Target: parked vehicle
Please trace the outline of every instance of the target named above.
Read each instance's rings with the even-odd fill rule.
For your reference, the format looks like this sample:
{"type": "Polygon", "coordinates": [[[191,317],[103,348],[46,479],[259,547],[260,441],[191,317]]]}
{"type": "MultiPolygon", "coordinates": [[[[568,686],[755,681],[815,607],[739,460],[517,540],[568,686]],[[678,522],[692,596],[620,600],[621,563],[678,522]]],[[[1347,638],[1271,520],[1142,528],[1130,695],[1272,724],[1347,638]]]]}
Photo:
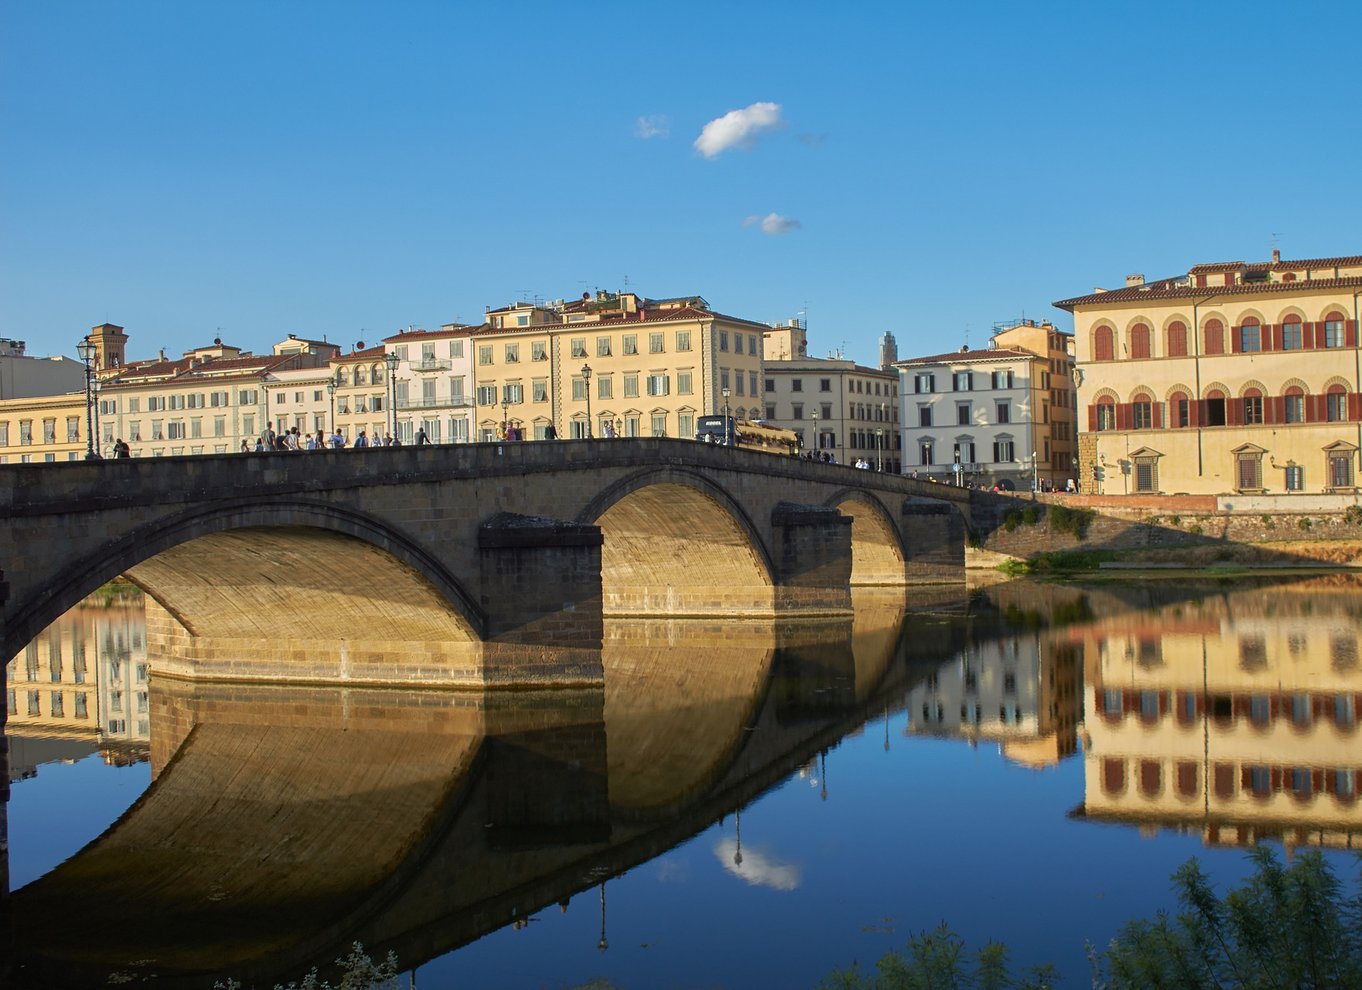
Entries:
{"type": "Polygon", "coordinates": [[[696,440],[783,455],[797,456],[802,445],[800,437],[795,431],[756,421],[739,421],[730,416],[701,416],[697,421],[696,440]]]}

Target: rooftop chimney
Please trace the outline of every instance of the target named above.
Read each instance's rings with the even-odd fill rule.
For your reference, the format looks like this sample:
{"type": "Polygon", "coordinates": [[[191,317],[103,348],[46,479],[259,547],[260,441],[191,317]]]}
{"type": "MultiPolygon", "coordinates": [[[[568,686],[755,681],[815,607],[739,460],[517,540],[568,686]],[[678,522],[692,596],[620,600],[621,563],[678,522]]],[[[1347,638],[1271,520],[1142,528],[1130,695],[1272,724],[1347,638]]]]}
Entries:
{"type": "Polygon", "coordinates": [[[1125,285],[1128,287],[1140,286],[1144,284],[1145,278],[1143,274],[1127,274],[1125,281],[1125,285]]]}
{"type": "Polygon", "coordinates": [[[1274,247],[1272,254],[1272,259],[1273,263],[1280,263],[1281,257],[1280,253],[1280,249],[1274,247]]]}

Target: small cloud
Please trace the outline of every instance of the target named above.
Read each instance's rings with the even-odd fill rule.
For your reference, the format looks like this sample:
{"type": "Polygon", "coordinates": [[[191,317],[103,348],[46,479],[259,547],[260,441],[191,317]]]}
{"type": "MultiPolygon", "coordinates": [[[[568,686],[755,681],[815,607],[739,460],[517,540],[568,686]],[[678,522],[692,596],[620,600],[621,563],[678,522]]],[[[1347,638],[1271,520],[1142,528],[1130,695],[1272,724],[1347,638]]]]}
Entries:
{"type": "Polygon", "coordinates": [[[736,146],[748,147],[759,133],[781,126],[781,106],[773,102],[757,102],[745,108],[731,111],[707,123],[694,143],[694,147],[706,158],[714,158],[724,151],[736,146]]]}
{"type": "Polygon", "coordinates": [[[716,845],[714,853],[726,870],[750,884],[782,891],[792,891],[798,888],[803,880],[799,866],[779,863],[758,850],[745,849],[740,854],[735,840],[726,838],[716,845]]]}
{"type": "Polygon", "coordinates": [[[671,121],[668,116],[660,114],[639,116],[636,121],[635,135],[644,140],[656,137],[665,138],[669,136],[671,121]]]}
{"type": "Polygon", "coordinates": [[[787,217],[774,212],[762,217],[751,214],[743,220],[743,227],[758,226],[764,234],[775,236],[784,235],[799,229],[803,226],[797,219],[787,217]]]}

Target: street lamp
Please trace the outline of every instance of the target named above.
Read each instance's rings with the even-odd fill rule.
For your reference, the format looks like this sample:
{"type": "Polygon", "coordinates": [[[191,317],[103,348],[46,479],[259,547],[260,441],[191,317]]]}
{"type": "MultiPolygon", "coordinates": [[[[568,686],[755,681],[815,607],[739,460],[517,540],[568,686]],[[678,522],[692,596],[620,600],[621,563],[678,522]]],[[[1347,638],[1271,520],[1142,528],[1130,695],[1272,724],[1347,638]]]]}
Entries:
{"type": "Polygon", "coordinates": [[[732,438],[732,434],[731,421],[729,413],[729,403],[731,392],[730,387],[725,387],[721,389],[724,402],[725,436],[725,446],[731,446],[732,438]]]}
{"type": "Polygon", "coordinates": [[[389,409],[390,429],[390,436],[395,437],[397,433],[396,406],[395,373],[399,363],[399,356],[394,352],[386,353],[384,359],[388,374],[389,409]]]}
{"type": "Polygon", "coordinates": [[[509,439],[508,401],[508,397],[503,390],[502,408],[503,412],[502,431],[502,439],[509,439]]]}
{"type": "Polygon", "coordinates": [[[590,392],[590,383],[592,370],[589,364],[584,364],[581,370],[584,381],[584,387],[587,410],[587,439],[593,438],[593,431],[590,392]]]}
{"type": "Polygon", "coordinates": [[[819,412],[816,407],[812,412],[814,428],[814,447],[816,452],[821,449],[821,438],[818,429],[819,412]]]}
{"type": "Polygon", "coordinates": [[[330,405],[330,431],[334,435],[336,431],[335,418],[335,393],[337,389],[336,380],[333,378],[327,382],[326,390],[328,394],[330,405]]]}
{"type": "Polygon", "coordinates": [[[877,444],[877,471],[883,473],[883,436],[884,432],[883,428],[876,428],[877,444]]]}
{"type": "Polygon", "coordinates": [[[87,419],[87,451],[85,459],[89,460],[100,459],[94,448],[92,371],[92,361],[96,352],[96,346],[87,335],[78,345],[77,350],[85,366],[85,395],[87,419]]]}

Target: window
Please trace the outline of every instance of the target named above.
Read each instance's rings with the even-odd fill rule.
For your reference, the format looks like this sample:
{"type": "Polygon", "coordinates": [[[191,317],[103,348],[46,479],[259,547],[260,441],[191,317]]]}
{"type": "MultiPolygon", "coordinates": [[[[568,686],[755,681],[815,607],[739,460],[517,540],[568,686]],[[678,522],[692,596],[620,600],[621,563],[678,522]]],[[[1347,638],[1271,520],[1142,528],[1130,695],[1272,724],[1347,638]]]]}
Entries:
{"type": "Polygon", "coordinates": [[[959,403],[957,406],[957,425],[969,425],[971,422],[971,403],[959,403]]]}
{"type": "Polygon", "coordinates": [[[993,389],[997,390],[1002,389],[1011,389],[1014,385],[1014,375],[1013,370],[1006,370],[994,371],[991,376],[993,389]]]}
{"type": "Polygon", "coordinates": [[[1324,334],[1324,341],[1323,346],[1327,348],[1339,348],[1345,346],[1344,327],[1344,320],[1337,314],[1332,314],[1323,322],[1324,334]]]}
{"type": "Polygon", "coordinates": [[[610,337],[596,337],[596,355],[599,357],[610,357],[612,352],[610,337]]]}
{"type": "Polygon", "coordinates": [[[585,338],[572,338],[570,342],[570,353],[573,358],[585,358],[587,355],[585,343],[585,338]]]}
{"type": "Polygon", "coordinates": [[[953,376],[953,387],[954,391],[968,391],[972,390],[972,372],[964,371],[966,372],[956,372],[953,376]]]}
{"type": "Polygon", "coordinates": [[[504,345],[504,357],[505,363],[519,363],[519,343],[508,343],[504,345]]]}
{"type": "Polygon", "coordinates": [[[1341,386],[1330,386],[1326,398],[1326,417],[1329,422],[1341,422],[1347,420],[1347,397],[1341,386]]]}
{"type": "Polygon", "coordinates": [[[791,390],[794,392],[802,392],[802,379],[795,378],[791,380],[791,390]]]}
{"type": "Polygon", "coordinates": [[[666,424],[667,420],[667,413],[652,413],[650,419],[650,425],[651,435],[657,437],[663,437],[667,436],[666,424]]]}
{"type": "Polygon", "coordinates": [[[1226,397],[1218,390],[1213,389],[1208,395],[1205,401],[1206,409],[1206,418],[1204,426],[1226,426],[1226,397]]]}
{"type": "Polygon", "coordinates": [[[932,408],[930,405],[923,404],[918,406],[919,416],[919,427],[929,427],[933,426],[932,417],[933,419],[932,408]]]}
{"type": "MultiPolygon", "coordinates": [[[[523,403],[524,399],[523,392],[523,384],[519,382],[507,383],[503,386],[502,394],[503,402],[507,404],[518,404],[523,403]]],[[[428,429],[426,433],[430,434],[431,430],[428,429]]]]}
{"type": "Polygon", "coordinates": [[[1261,351],[1261,327],[1255,318],[1250,317],[1245,319],[1243,323],[1239,328],[1239,351],[1244,352],[1254,352],[1261,351]]]}
{"type": "Polygon", "coordinates": [[[609,375],[602,375],[597,377],[597,390],[599,399],[613,399],[613,376],[609,375]]]}
{"type": "Polygon", "coordinates": [[[754,396],[754,397],[758,395],[757,381],[757,372],[749,372],[749,379],[750,395],[754,396]]]}
{"type": "Polygon", "coordinates": [[[497,401],[497,389],[495,385],[479,385],[477,388],[477,405],[495,405],[497,401]]]}
{"type": "Polygon", "coordinates": [[[831,378],[822,378],[820,381],[820,392],[831,392],[831,378]]]}
{"type": "Polygon", "coordinates": [[[1132,404],[1132,429],[1153,429],[1152,400],[1146,395],[1140,395],[1132,404]]]}
{"type": "Polygon", "coordinates": [[[547,346],[545,341],[533,341],[531,344],[531,361],[542,361],[547,360],[547,346]]]}
{"type": "Polygon", "coordinates": [[[749,353],[754,355],[758,353],[757,342],[757,336],[750,334],[748,335],[749,349],[749,353]]]}
{"type": "MultiPolygon", "coordinates": [[[[452,358],[463,358],[463,340],[451,340],[449,343],[449,356],[452,358]]],[[[374,365],[375,376],[373,380],[375,384],[380,382],[379,372],[381,367],[380,365],[374,365]]]]}
{"type": "Polygon", "coordinates": [[[690,331],[677,331],[676,336],[676,351],[687,351],[691,350],[691,335],[690,331]]]}
{"type": "Polygon", "coordinates": [[[1287,465],[1285,469],[1285,489],[1288,491],[1303,491],[1304,487],[1303,468],[1298,465],[1287,465]]]}
{"type": "Polygon", "coordinates": [[[794,403],[792,406],[792,419],[797,420],[802,420],[804,417],[803,410],[804,408],[802,403],[794,403]]]}
{"type": "Polygon", "coordinates": [[[1169,400],[1169,406],[1173,421],[1172,425],[1181,428],[1190,426],[1190,403],[1187,394],[1179,391],[1173,393],[1169,400]]]}
{"type": "Polygon", "coordinates": [[[1096,431],[1102,431],[1114,430],[1116,423],[1114,399],[1107,397],[1099,400],[1096,406],[1096,431]]]}
{"type": "Polygon", "coordinates": [[[1249,451],[1236,454],[1236,468],[1237,490],[1242,491],[1262,490],[1261,469],[1261,453],[1249,451]]]}
{"type": "Polygon", "coordinates": [[[1302,349],[1303,343],[1302,324],[1298,317],[1291,317],[1281,325],[1282,341],[1282,350],[1293,350],[1302,349]]]}
{"type": "Polygon", "coordinates": [[[1010,423],[1010,402],[1001,401],[996,403],[996,423],[1001,424],[1010,423]]]}
{"type": "Polygon", "coordinates": [[[1171,357],[1182,357],[1187,355],[1187,328],[1181,321],[1176,321],[1169,325],[1167,332],[1167,355],[1171,357]]]}
{"type": "Polygon", "coordinates": [[[1133,457],[1134,467],[1135,491],[1142,493],[1153,493],[1158,492],[1157,457],[1149,454],[1133,457]]]}
{"type": "Polygon", "coordinates": [[[934,463],[934,445],[932,441],[923,441],[919,443],[919,461],[922,466],[932,466],[934,463]]]}
{"type": "Polygon", "coordinates": [[[743,343],[744,339],[742,333],[734,333],[734,352],[739,354],[743,353],[743,343]]]}
{"type": "Polygon", "coordinates": [[[918,394],[925,394],[935,392],[934,381],[935,376],[932,374],[919,374],[914,376],[915,392],[918,394]]]}
{"type": "Polygon", "coordinates": [[[1223,324],[1217,319],[1210,319],[1203,325],[1203,353],[1209,355],[1224,354],[1224,339],[1223,324]]]}
{"type": "Polygon", "coordinates": [[[1243,406],[1243,424],[1248,425],[1259,425],[1264,422],[1263,397],[1256,389],[1249,389],[1242,400],[1243,406]]]}
{"type": "Polygon", "coordinates": [[[1287,424],[1304,423],[1304,393],[1297,387],[1292,387],[1284,397],[1284,419],[1287,424]]]}
{"type": "MultiPolygon", "coordinates": [[[[662,353],[664,350],[664,334],[660,332],[654,332],[649,334],[649,353],[662,353]]],[[[653,435],[665,435],[656,433],[653,435]]]]}
{"type": "Polygon", "coordinates": [[[1109,361],[1114,360],[1114,329],[1107,326],[1097,327],[1094,333],[1093,344],[1093,360],[1098,361],[1109,361]]]}
{"type": "Polygon", "coordinates": [[[478,362],[481,367],[493,364],[493,346],[488,344],[478,346],[478,362]]]}
{"type": "Polygon", "coordinates": [[[1352,457],[1350,453],[1331,452],[1328,456],[1328,470],[1329,484],[1331,488],[1345,488],[1353,486],[1352,457]]]}
{"type": "Polygon", "coordinates": [[[1130,357],[1134,359],[1146,359],[1150,357],[1150,328],[1141,322],[1130,329],[1130,357]]]}
{"type": "Polygon", "coordinates": [[[677,393],[684,395],[693,394],[693,383],[692,372],[688,370],[686,371],[679,371],[676,376],[677,380],[677,393]]]}
{"type": "Polygon", "coordinates": [[[639,393],[639,376],[636,374],[626,374],[623,376],[624,384],[624,397],[629,398],[638,397],[639,393]]]}
{"type": "Polygon", "coordinates": [[[1015,460],[1014,453],[1014,444],[1012,440],[1008,439],[1001,439],[993,442],[993,460],[997,463],[1007,463],[1015,460]]]}
{"type": "MultiPolygon", "coordinates": [[[[649,374],[647,381],[647,391],[649,396],[664,396],[669,394],[670,390],[670,383],[669,376],[665,374],[649,374]]],[[[653,435],[660,435],[655,430],[653,435]]]]}

